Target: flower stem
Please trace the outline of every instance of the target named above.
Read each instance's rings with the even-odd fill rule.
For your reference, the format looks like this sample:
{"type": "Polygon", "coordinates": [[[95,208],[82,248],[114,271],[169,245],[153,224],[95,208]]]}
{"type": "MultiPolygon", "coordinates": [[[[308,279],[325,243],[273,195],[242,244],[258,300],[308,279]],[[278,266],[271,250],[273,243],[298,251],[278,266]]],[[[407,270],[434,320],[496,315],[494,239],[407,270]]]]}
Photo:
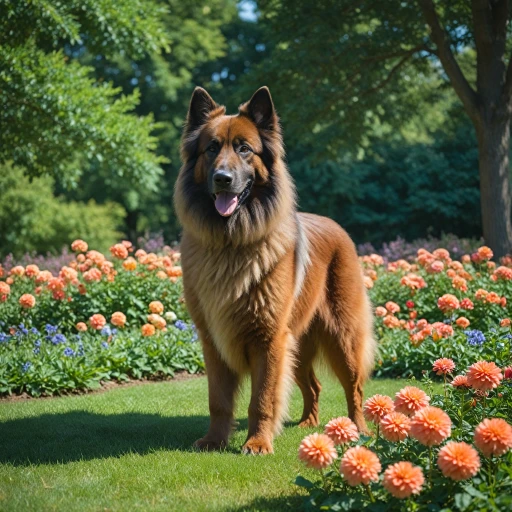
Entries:
{"type": "Polygon", "coordinates": [[[366,488],[369,498],[372,503],[375,503],[375,499],[371,491],[370,486],[369,484],[366,484],[366,488]]]}
{"type": "Polygon", "coordinates": [[[432,489],[432,471],[433,467],[432,452],[432,448],[433,447],[429,446],[429,485],[432,489]]]}

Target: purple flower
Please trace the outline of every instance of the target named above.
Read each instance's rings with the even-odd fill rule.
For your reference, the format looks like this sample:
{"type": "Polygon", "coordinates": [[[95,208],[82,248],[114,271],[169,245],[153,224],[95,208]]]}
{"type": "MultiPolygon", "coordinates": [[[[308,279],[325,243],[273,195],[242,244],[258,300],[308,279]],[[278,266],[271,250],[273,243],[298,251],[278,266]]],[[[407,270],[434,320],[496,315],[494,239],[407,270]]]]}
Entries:
{"type": "Polygon", "coordinates": [[[183,331],[184,330],[188,329],[188,325],[183,321],[181,320],[177,320],[174,325],[175,325],[176,328],[183,331]]]}
{"type": "Polygon", "coordinates": [[[70,347],[66,347],[64,350],[64,355],[68,357],[71,357],[75,355],[75,351],[70,347]]]}

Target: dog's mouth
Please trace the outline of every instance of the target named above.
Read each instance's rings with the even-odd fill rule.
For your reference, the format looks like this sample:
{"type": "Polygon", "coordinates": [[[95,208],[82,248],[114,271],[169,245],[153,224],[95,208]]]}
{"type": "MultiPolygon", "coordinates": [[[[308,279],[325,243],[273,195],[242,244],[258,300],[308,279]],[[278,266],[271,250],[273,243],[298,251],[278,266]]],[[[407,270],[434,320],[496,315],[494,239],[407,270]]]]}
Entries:
{"type": "Polygon", "coordinates": [[[213,194],[213,197],[218,213],[224,217],[228,217],[234,214],[247,199],[251,191],[253,182],[250,180],[242,192],[238,194],[231,192],[223,191],[213,194]]]}

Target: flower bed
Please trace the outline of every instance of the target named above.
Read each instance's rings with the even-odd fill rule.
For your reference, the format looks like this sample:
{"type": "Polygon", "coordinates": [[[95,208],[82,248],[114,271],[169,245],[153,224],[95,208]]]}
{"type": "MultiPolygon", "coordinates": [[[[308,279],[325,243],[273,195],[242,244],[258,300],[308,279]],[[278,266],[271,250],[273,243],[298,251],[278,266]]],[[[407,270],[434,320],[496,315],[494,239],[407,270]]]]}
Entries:
{"type": "Polygon", "coordinates": [[[500,347],[510,335],[510,305],[507,299],[512,294],[512,261],[510,257],[503,258],[499,265],[491,261],[492,251],[484,246],[471,255],[464,255],[460,261],[453,260],[446,249],[436,249],[431,253],[422,248],[413,262],[399,260],[385,264],[382,257],[374,254],[361,258],[365,276],[365,282],[375,307],[376,321],[376,335],[379,342],[379,354],[376,364],[376,376],[421,377],[421,372],[432,360],[442,357],[454,357],[462,367],[477,359],[483,347],[500,347]]]}
{"type": "Polygon", "coordinates": [[[177,371],[199,372],[204,366],[196,332],[188,316],[182,298],[181,268],[178,264],[179,254],[170,250],[160,255],[139,250],[135,252],[129,241],[114,245],[111,249],[112,261],[97,251],[89,250],[85,242],[77,239],[72,246],[75,256],[55,275],[32,264],[25,266],[15,266],[7,273],[0,266],[0,394],[27,392],[34,396],[98,387],[102,381],[145,377],[156,378],[171,376],[177,371]]]}
{"type": "MultiPolygon", "coordinates": [[[[499,365],[510,360],[511,342],[507,339],[502,349],[495,354],[497,363],[484,360],[477,361],[459,375],[453,376],[455,370],[462,370],[450,359],[435,360],[432,371],[444,378],[444,390],[442,394],[427,393],[414,386],[407,386],[398,392],[393,400],[389,396],[376,395],[367,399],[364,405],[364,416],[377,427],[375,437],[360,436],[351,420],[344,417],[331,420],[326,426],[323,434],[314,433],[304,439],[299,448],[299,458],[309,467],[320,471],[321,479],[314,481],[299,476],[295,482],[308,490],[305,510],[401,510],[405,511],[428,510],[476,511],[485,510],[508,510],[512,504],[512,391],[512,368],[508,367],[502,372],[499,365]]],[[[425,379],[425,386],[429,386],[432,382],[425,379]]]]}

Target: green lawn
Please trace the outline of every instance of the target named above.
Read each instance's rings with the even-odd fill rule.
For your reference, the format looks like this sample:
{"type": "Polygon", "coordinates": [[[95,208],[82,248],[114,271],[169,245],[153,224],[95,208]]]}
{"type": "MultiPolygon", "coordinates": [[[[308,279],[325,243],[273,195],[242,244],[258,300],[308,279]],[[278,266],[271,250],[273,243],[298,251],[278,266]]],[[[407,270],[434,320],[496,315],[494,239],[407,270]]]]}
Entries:
{"type": "MultiPolygon", "coordinates": [[[[292,482],[299,471],[304,475],[310,474],[297,460],[297,450],[302,437],[309,432],[295,426],[302,408],[299,389],[294,390],[291,405],[292,420],[274,443],[275,455],[255,457],[238,454],[246,435],[248,397],[246,385],[238,409],[239,427],[225,453],[196,453],[191,448],[192,443],[206,432],[208,425],[206,378],[189,380],[157,383],[116,389],[103,393],[71,397],[0,403],[0,510],[10,511],[47,510],[127,511],[136,510],[294,510],[303,499],[292,482]]],[[[346,414],[346,405],[341,387],[329,375],[322,375],[321,418],[323,423],[335,416],[346,414]]],[[[366,387],[366,396],[376,393],[394,394],[405,382],[397,380],[374,380],[366,387]]]]}

